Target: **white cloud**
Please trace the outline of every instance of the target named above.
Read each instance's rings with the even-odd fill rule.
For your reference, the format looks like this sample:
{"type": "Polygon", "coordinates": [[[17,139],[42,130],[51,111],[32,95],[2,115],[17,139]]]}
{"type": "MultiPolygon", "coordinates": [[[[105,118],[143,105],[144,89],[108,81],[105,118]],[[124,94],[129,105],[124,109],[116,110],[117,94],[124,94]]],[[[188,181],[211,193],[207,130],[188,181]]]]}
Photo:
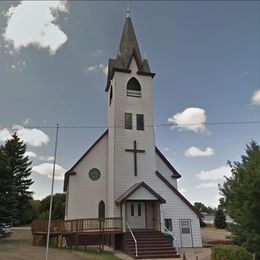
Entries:
{"type": "Polygon", "coordinates": [[[231,168],[228,166],[221,166],[212,170],[206,171],[203,170],[201,171],[197,174],[196,175],[199,179],[204,180],[223,180],[224,178],[224,176],[229,177],[231,176],[231,168]]]}
{"type": "Polygon", "coordinates": [[[30,117],[26,118],[23,122],[23,125],[27,125],[31,123],[32,122],[32,118],[30,117]]]}
{"type": "Polygon", "coordinates": [[[105,66],[104,64],[100,64],[98,65],[90,66],[84,69],[83,71],[84,73],[88,73],[95,72],[93,73],[103,72],[106,76],[108,73],[108,66],[105,66]]]}
{"type": "Polygon", "coordinates": [[[258,90],[256,90],[253,95],[251,99],[251,103],[254,105],[260,105],[260,89],[258,90]]]}
{"type": "Polygon", "coordinates": [[[5,128],[0,129],[0,140],[1,142],[5,142],[6,140],[11,138],[11,135],[15,132],[17,133],[18,137],[20,137],[27,145],[35,147],[38,147],[48,143],[49,141],[49,137],[42,131],[38,129],[29,129],[25,128],[22,126],[18,125],[14,125],[12,128],[12,130],[5,128]]]}
{"type": "Polygon", "coordinates": [[[25,156],[27,156],[31,158],[36,158],[37,156],[37,154],[32,151],[26,151],[25,154],[25,156]]]}
{"type": "MultiPolygon", "coordinates": [[[[43,163],[33,167],[32,170],[33,171],[37,173],[49,177],[47,178],[52,178],[53,168],[53,164],[49,163],[43,163]]],[[[56,164],[55,167],[55,179],[58,180],[63,180],[64,178],[64,174],[66,171],[63,167],[58,164],[56,164]]]]}
{"type": "Polygon", "coordinates": [[[39,156],[38,159],[42,161],[54,161],[54,157],[52,156],[39,156]]]}
{"type": "Polygon", "coordinates": [[[181,188],[180,187],[179,192],[182,193],[186,192],[186,189],[185,188],[181,188]]]}
{"type": "Polygon", "coordinates": [[[199,148],[193,146],[191,147],[186,150],[185,151],[185,156],[188,157],[208,157],[214,155],[214,149],[210,147],[207,147],[204,151],[199,149],[199,148]]]}
{"type": "Polygon", "coordinates": [[[20,60],[16,61],[13,65],[12,63],[11,67],[14,71],[15,70],[22,71],[27,68],[27,64],[26,61],[20,60]]]}
{"type": "Polygon", "coordinates": [[[104,50],[95,50],[97,51],[90,52],[90,54],[88,55],[95,57],[100,57],[105,55],[105,54],[104,50]]]}
{"type": "Polygon", "coordinates": [[[7,129],[0,129],[0,142],[4,142],[11,137],[11,134],[9,130],[7,129]]]}
{"type": "Polygon", "coordinates": [[[218,183],[213,182],[209,182],[207,183],[202,183],[194,187],[197,189],[206,188],[218,188],[218,183]]]}
{"type": "Polygon", "coordinates": [[[172,151],[171,150],[171,149],[167,147],[163,148],[163,151],[167,153],[172,151]]]}
{"type": "Polygon", "coordinates": [[[55,22],[58,16],[59,12],[68,12],[67,1],[27,1],[23,0],[16,6],[11,6],[6,13],[7,21],[7,25],[4,31],[3,36],[12,54],[12,50],[18,51],[22,48],[32,45],[41,48],[47,48],[50,54],[55,54],[58,49],[68,40],[66,35],[55,22]]]}
{"type": "Polygon", "coordinates": [[[188,130],[192,131],[196,133],[207,133],[208,131],[206,127],[205,128],[206,116],[206,112],[204,109],[193,107],[188,107],[190,108],[186,108],[183,112],[177,113],[173,116],[174,117],[168,118],[168,122],[174,124],[180,131],[184,130],[188,130]]]}
{"type": "Polygon", "coordinates": [[[42,131],[38,129],[28,129],[21,127],[16,131],[18,136],[27,144],[34,147],[38,147],[48,143],[49,141],[49,137],[42,131]]]}

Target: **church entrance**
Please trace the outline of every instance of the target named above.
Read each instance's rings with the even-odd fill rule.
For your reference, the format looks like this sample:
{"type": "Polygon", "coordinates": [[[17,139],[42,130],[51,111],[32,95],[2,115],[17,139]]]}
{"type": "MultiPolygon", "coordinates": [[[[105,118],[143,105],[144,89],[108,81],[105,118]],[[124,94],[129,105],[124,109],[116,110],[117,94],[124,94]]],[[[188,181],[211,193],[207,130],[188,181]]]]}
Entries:
{"type": "Polygon", "coordinates": [[[138,202],[132,201],[126,203],[126,219],[131,229],[142,229],[146,228],[146,217],[145,202],[138,202]]]}

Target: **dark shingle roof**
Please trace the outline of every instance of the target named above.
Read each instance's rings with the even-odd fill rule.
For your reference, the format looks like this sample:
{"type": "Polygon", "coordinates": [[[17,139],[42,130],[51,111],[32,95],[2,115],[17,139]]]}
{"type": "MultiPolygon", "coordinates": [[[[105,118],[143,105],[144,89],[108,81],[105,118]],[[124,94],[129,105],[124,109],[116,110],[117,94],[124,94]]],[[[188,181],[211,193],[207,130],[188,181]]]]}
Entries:
{"type": "Polygon", "coordinates": [[[143,60],[140,51],[134,30],[132,22],[130,17],[126,17],[125,23],[121,37],[119,48],[117,54],[116,59],[109,59],[108,66],[108,73],[106,90],[107,92],[110,84],[110,81],[113,77],[115,71],[119,71],[130,72],[128,71],[133,55],[135,58],[137,63],[138,69],[140,74],[152,76],[152,78],[155,74],[150,72],[150,68],[147,59],[143,60]]]}

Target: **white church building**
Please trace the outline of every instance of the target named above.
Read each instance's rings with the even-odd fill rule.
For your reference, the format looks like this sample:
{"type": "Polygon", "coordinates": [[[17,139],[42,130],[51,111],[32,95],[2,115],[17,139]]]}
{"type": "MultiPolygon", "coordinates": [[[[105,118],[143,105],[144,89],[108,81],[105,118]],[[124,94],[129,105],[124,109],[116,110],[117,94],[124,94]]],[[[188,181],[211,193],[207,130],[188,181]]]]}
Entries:
{"type": "Polygon", "coordinates": [[[108,60],[108,72],[106,89],[107,97],[108,128],[71,168],[65,173],[64,188],[66,195],[66,209],[65,220],[94,218],[120,218],[122,222],[122,234],[113,239],[122,244],[123,237],[131,230],[134,236],[138,238],[138,230],[152,235],[152,230],[162,233],[171,232],[174,236],[175,247],[202,247],[200,227],[200,220],[202,216],[178,190],[177,181],[181,176],[155,145],[152,91],[152,85],[154,74],[150,70],[147,58],[142,58],[129,13],[128,12],[125,22],[116,58],[108,60]]]}

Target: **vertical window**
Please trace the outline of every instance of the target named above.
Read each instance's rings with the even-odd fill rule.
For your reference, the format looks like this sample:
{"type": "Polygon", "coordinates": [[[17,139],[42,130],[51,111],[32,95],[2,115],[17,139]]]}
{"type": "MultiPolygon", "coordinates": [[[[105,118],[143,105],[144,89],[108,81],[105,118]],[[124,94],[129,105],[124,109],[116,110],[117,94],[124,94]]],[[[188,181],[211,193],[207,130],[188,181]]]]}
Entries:
{"type": "Polygon", "coordinates": [[[105,218],[105,204],[103,200],[101,201],[100,202],[98,206],[98,217],[101,218],[105,218]]]}
{"type": "Polygon", "coordinates": [[[136,116],[136,120],[137,130],[144,130],[144,115],[142,114],[137,114],[136,116]]]}
{"type": "Polygon", "coordinates": [[[138,203],[138,216],[141,216],[141,205],[142,204],[138,203]]]}
{"type": "MultiPolygon", "coordinates": [[[[164,224],[166,228],[170,231],[174,230],[172,228],[172,219],[164,219],[164,224]]],[[[165,231],[167,231],[166,229],[165,231]]]]}
{"type": "Polygon", "coordinates": [[[135,204],[131,203],[131,216],[134,216],[134,205],[135,204]]]}
{"type": "Polygon", "coordinates": [[[112,101],[113,95],[113,88],[111,84],[110,89],[110,93],[109,104],[110,106],[112,101]]]}
{"type": "Polygon", "coordinates": [[[132,114],[130,113],[125,113],[125,129],[132,129],[132,114]]]}
{"type": "Polygon", "coordinates": [[[190,222],[187,220],[182,220],[181,223],[181,233],[184,234],[190,234],[190,222]]]}

